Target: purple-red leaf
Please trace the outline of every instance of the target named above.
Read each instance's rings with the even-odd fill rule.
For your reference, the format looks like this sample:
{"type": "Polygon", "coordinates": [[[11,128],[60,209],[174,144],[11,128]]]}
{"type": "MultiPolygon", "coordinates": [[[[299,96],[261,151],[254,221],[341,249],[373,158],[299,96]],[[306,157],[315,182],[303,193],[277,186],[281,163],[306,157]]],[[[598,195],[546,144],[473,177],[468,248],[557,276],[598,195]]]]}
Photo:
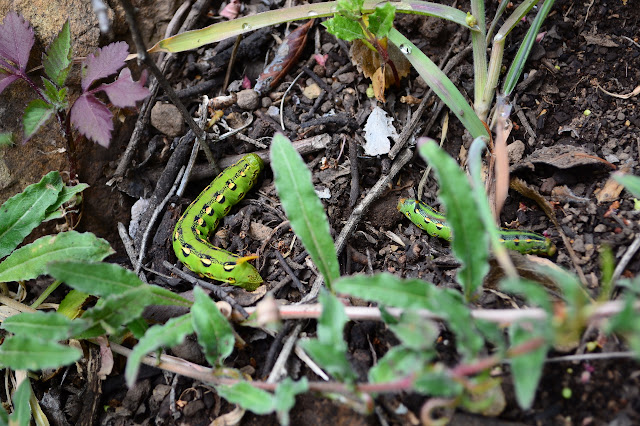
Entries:
{"type": "Polygon", "coordinates": [[[83,91],[87,90],[93,82],[99,79],[104,78],[115,73],[125,65],[125,60],[128,54],[128,44],[125,42],[116,42],[99,49],[94,53],[88,56],[82,64],[82,77],[81,86],[83,91]]]}
{"type": "Polygon", "coordinates": [[[84,136],[105,147],[109,146],[111,135],[113,128],[112,115],[107,106],[91,94],[85,93],[78,98],[71,109],[71,122],[84,136]]]}
{"type": "Polygon", "coordinates": [[[135,106],[136,102],[146,98],[149,94],[149,90],[140,83],[133,80],[129,68],[124,68],[121,71],[117,80],[116,79],[113,83],[100,85],[95,91],[102,90],[108,95],[111,102],[114,106],[122,108],[135,106]]]}
{"type": "Polygon", "coordinates": [[[0,93],[14,81],[19,78],[16,76],[3,74],[0,70],[0,93]]]}
{"type": "Polygon", "coordinates": [[[31,49],[34,43],[34,33],[28,22],[15,12],[12,11],[8,13],[0,27],[0,56],[16,65],[21,71],[25,71],[31,49]]]}

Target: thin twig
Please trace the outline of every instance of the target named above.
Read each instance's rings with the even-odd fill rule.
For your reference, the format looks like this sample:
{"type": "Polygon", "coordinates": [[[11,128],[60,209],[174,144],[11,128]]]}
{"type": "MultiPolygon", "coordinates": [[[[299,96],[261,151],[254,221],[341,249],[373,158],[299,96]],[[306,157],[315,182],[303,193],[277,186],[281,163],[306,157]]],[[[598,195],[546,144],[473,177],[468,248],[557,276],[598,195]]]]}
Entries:
{"type": "Polygon", "coordinates": [[[146,249],[147,241],[155,222],[160,214],[164,208],[169,199],[173,196],[177,188],[179,182],[184,172],[184,167],[182,167],[179,172],[177,177],[173,185],[168,193],[159,205],[155,209],[148,223],[147,227],[143,236],[139,254],[138,259],[134,267],[134,273],[139,274],[140,270],[144,257],[146,249]]]}
{"type": "Polygon", "coordinates": [[[302,322],[299,322],[291,333],[287,336],[282,349],[266,381],[268,383],[276,383],[283,377],[286,375],[285,365],[294,347],[302,328],[302,322]]]}
{"type": "MultiPolygon", "coordinates": [[[[137,257],[135,248],[133,243],[124,224],[120,222],[117,224],[119,235],[122,241],[128,256],[132,265],[136,265],[136,259],[137,257]]],[[[146,276],[141,270],[138,275],[138,276],[143,282],[148,283],[146,276]]]]}
{"type": "Polygon", "coordinates": [[[615,283],[621,275],[624,270],[628,264],[640,247],[640,234],[638,234],[630,246],[628,247],[614,271],[611,282],[615,283]]]}

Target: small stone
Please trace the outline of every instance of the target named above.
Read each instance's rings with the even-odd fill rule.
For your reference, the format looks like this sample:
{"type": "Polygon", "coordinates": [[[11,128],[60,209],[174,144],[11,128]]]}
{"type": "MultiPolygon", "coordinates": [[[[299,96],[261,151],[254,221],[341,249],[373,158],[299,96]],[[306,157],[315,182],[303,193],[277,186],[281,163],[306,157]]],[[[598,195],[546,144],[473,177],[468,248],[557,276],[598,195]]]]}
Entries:
{"type": "Polygon", "coordinates": [[[355,73],[353,72],[347,72],[342,74],[337,77],[339,82],[346,84],[352,84],[355,79],[355,73]]]}
{"type": "Polygon", "coordinates": [[[263,108],[268,108],[272,105],[273,101],[268,97],[263,97],[261,100],[261,104],[263,108]]]}
{"type": "Polygon", "coordinates": [[[305,87],[303,91],[303,95],[307,98],[312,100],[318,98],[323,90],[315,83],[314,83],[305,87]]]}
{"type": "Polygon", "coordinates": [[[616,119],[621,121],[625,120],[625,114],[622,112],[618,112],[616,119]]]}
{"type": "Polygon", "coordinates": [[[152,109],[151,114],[151,123],[157,130],[170,137],[176,137],[182,135],[184,132],[184,122],[178,108],[172,104],[157,102],[152,109]]]}
{"type": "Polygon", "coordinates": [[[260,97],[257,92],[252,89],[246,89],[237,93],[237,106],[245,110],[254,110],[258,108],[260,104],[260,97]]]}
{"type": "Polygon", "coordinates": [[[598,233],[602,233],[606,231],[607,231],[607,226],[603,224],[599,224],[594,228],[594,232],[598,233]]]}

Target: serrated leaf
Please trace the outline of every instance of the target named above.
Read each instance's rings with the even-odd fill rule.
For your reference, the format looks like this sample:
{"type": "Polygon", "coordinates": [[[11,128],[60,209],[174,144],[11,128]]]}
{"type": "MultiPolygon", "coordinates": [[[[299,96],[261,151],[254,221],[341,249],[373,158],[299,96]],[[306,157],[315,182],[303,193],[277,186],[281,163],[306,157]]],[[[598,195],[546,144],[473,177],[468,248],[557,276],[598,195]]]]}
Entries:
{"type": "Polygon", "coordinates": [[[31,410],[29,401],[32,393],[32,389],[28,378],[26,378],[18,387],[11,398],[14,409],[14,411],[7,419],[10,425],[28,426],[30,424],[31,416],[31,410]]]}
{"type": "Polygon", "coordinates": [[[426,309],[428,305],[429,291],[428,287],[434,285],[418,279],[403,279],[395,275],[386,272],[373,275],[355,275],[342,277],[335,283],[335,290],[340,293],[344,293],[371,301],[377,302],[387,306],[392,306],[400,308],[422,308],[426,309]]]}
{"type": "Polygon", "coordinates": [[[113,129],[112,115],[107,106],[91,94],[84,93],[74,103],[71,109],[71,122],[78,130],[82,135],[105,147],[109,146],[111,138],[111,132],[113,129]]]}
{"type": "Polygon", "coordinates": [[[300,156],[286,137],[279,133],[274,136],[270,151],[272,168],[274,172],[276,188],[284,209],[295,233],[300,239],[323,277],[328,288],[331,288],[333,281],[339,277],[339,267],[335,247],[329,231],[329,224],[324,209],[314,189],[311,179],[311,174],[300,156]]]}
{"type": "Polygon", "coordinates": [[[192,319],[190,313],[179,317],[170,319],[166,324],[153,326],[149,329],[134,348],[128,359],[125,374],[127,384],[130,388],[135,382],[142,358],[151,352],[164,346],[174,346],[183,342],[186,336],[193,333],[192,319]]]}
{"type": "Polygon", "coordinates": [[[317,363],[335,377],[341,380],[347,381],[351,381],[355,379],[355,375],[346,357],[347,351],[347,345],[344,340],[343,333],[344,326],[348,320],[343,306],[336,297],[324,290],[320,293],[319,300],[323,308],[322,314],[318,320],[317,331],[317,340],[311,340],[301,341],[301,345],[317,363]]]}
{"type": "Polygon", "coordinates": [[[393,26],[395,15],[395,7],[390,2],[386,2],[381,5],[378,5],[373,13],[368,16],[368,20],[369,24],[368,28],[377,38],[381,39],[386,37],[393,26]]]}
{"type": "Polygon", "coordinates": [[[41,223],[45,216],[47,209],[54,203],[62,189],[62,181],[58,172],[54,171],[47,174],[39,183],[30,185],[21,193],[16,195],[5,202],[0,208],[0,259],[12,252],[33,229],[41,223]]]}
{"type": "Polygon", "coordinates": [[[25,72],[31,49],[34,43],[34,32],[29,23],[14,11],[10,11],[5,17],[0,27],[0,57],[12,63],[20,70],[25,72]]]}
{"type": "Polygon", "coordinates": [[[130,68],[124,68],[121,71],[117,80],[109,84],[104,84],[98,87],[95,91],[102,90],[108,95],[111,102],[114,106],[122,108],[135,106],[136,102],[144,99],[149,96],[149,90],[143,86],[141,82],[137,82],[132,79],[130,68]]]}
{"type": "Polygon", "coordinates": [[[425,139],[419,149],[422,157],[433,167],[436,172],[440,186],[440,196],[447,209],[447,219],[453,231],[452,251],[463,265],[458,272],[457,278],[463,288],[464,294],[467,301],[471,300],[482,285],[483,280],[489,269],[488,259],[489,253],[489,243],[486,231],[474,199],[472,190],[466,175],[455,161],[433,141],[425,139]]]}
{"type": "Polygon", "coordinates": [[[322,22],[322,25],[326,27],[328,32],[341,39],[349,42],[358,39],[366,38],[364,32],[360,24],[356,21],[352,20],[340,15],[337,15],[326,21],[322,22]]]}
{"type": "Polygon", "coordinates": [[[52,341],[46,341],[24,335],[17,335],[6,338],[0,347],[0,364],[4,366],[17,370],[29,370],[34,371],[49,368],[55,368],[73,363],[82,357],[82,352],[75,348],[59,344],[52,341]]]}
{"type": "Polygon", "coordinates": [[[70,31],[69,20],[67,20],[58,34],[51,43],[44,54],[42,63],[46,74],[58,86],[63,86],[68,75],[72,62],[71,35],[70,31]]]}
{"type": "Polygon", "coordinates": [[[295,405],[295,397],[300,394],[307,392],[309,388],[307,377],[303,377],[298,381],[293,381],[290,377],[286,377],[283,381],[279,383],[274,395],[274,405],[280,424],[285,426],[290,423],[289,412],[295,405]]]}
{"type": "Polygon", "coordinates": [[[82,65],[82,75],[81,86],[83,91],[87,91],[93,82],[99,79],[107,77],[115,73],[125,65],[125,60],[128,54],[128,44],[125,42],[115,42],[98,49],[86,58],[82,65]]]}
{"type": "MultiPolygon", "coordinates": [[[[516,398],[521,408],[526,410],[530,408],[534,400],[536,391],[541,375],[549,345],[544,344],[537,348],[515,357],[512,357],[510,365],[513,377],[516,398]]],[[[513,347],[530,341],[536,337],[541,336],[537,323],[534,321],[523,324],[518,323],[512,324],[509,328],[510,339],[513,347]]]]}
{"type": "Polygon", "coordinates": [[[220,396],[229,402],[237,405],[258,415],[263,415],[268,414],[274,411],[275,405],[274,396],[270,393],[261,389],[256,388],[245,382],[241,382],[230,386],[223,385],[215,386],[216,390],[220,396]]]}
{"type": "Polygon", "coordinates": [[[61,261],[71,259],[94,261],[101,260],[114,252],[107,241],[99,238],[90,233],[81,233],[74,231],[67,231],[56,235],[42,237],[30,244],[26,245],[15,251],[0,264],[0,282],[19,281],[33,279],[45,273],[47,264],[53,261],[61,261]]]}
{"type": "Polygon", "coordinates": [[[72,336],[75,331],[83,327],[82,321],[73,321],[60,313],[54,312],[39,312],[33,313],[24,312],[7,318],[2,324],[2,328],[16,335],[26,335],[30,337],[39,338],[43,340],[56,341],[64,340],[72,336]]]}
{"type": "Polygon", "coordinates": [[[44,77],[42,77],[43,84],[44,88],[44,94],[50,104],[51,103],[53,108],[57,110],[65,110],[68,105],[66,97],[67,89],[66,87],[59,89],[55,86],[55,84],[48,79],[44,77]]]}
{"type": "Polygon", "coordinates": [[[28,103],[23,115],[24,139],[25,142],[29,140],[37,130],[45,124],[51,117],[54,111],[53,105],[52,105],[41,99],[36,99],[28,103]]]}
{"type": "Polygon", "coordinates": [[[196,332],[199,344],[203,347],[205,356],[210,364],[214,366],[220,366],[224,360],[232,353],[235,341],[233,330],[226,318],[220,312],[217,306],[204,291],[199,287],[194,287],[194,303],[191,309],[193,324],[193,328],[196,332]]]}
{"type": "Polygon", "coordinates": [[[13,133],[11,132],[0,132],[0,147],[5,146],[9,146],[13,145],[13,133]]]}

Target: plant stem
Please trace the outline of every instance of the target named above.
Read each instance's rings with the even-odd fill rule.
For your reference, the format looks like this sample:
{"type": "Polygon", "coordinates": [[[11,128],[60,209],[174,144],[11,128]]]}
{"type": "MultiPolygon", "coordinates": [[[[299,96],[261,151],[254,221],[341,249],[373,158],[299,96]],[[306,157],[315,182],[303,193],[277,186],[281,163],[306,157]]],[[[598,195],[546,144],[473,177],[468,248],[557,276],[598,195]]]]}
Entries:
{"type": "Polygon", "coordinates": [[[31,308],[35,309],[46,300],[46,298],[62,284],[62,281],[58,280],[56,280],[47,287],[41,294],[33,303],[31,306],[31,308]]]}

